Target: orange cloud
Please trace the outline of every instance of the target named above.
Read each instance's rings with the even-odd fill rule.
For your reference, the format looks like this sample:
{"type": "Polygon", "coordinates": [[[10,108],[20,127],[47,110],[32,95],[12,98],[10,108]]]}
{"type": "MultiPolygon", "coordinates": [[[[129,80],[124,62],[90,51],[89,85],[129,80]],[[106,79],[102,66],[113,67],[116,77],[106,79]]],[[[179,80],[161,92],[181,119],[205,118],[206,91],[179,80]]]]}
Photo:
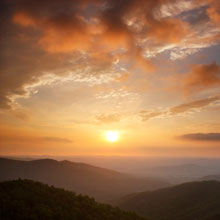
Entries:
{"type": "Polygon", "coordinates": [[[214,88],[220,85],[220,66],[215,63],[211,63],[213,64],[198,65],[194,65],[191,69],[190,73],[184,78],[184,88],[186,92],[199,91],[211,88],[214,88]]]}
{"type": "Polygon", "coordinates": [[[148,60],[149,59],[143,58],[143,56],[139,53],[137,53],[135,61],[135,65],[133,66],[138,67],[140,67],[147,72],[155,72],[156,70],[156,66],[152,64],[153,63],[148,60]]]}
{"type": "Polygon", "coordinates": [[[207,9],[207,14],[212,21],[218,25],[220,25],[220,1],[218,0],[208,0],[209,6],[207,9]]]}
{"type": "Polygon", "coordinates": [[[110,30],[106,30],[105,32],[104,30],[100,37],[100,44],[101,42],[104,46],[105,47],[110,50],[115,50],[119,48],[128,48],[129,46],[130,37],[128,33],[124,32],[125,31],[115,32],[110,30]]]}
{"type": "Polygon", "coordinates": [[[189,32],[189,27],[188,23],[182,21],[177,19],[164,19],[160,21],[155,21],[149,29],[149,30],[147,33],[147,35],[155,41],[157,42],[168,43],[177,43],[181,41],[182,39],[186,37],[186,36],[189,32]]]}
{"type": "Polygon", "coordinates": [[[63,52],[70,52],[76,50],[80,50],[87,49],[89,46],[89,41],[88,37],[84,32],[84,30],[68,29],[64,29],[62,30],[55,27],[49,27],[49,28],[45,30],[43,35],[41,39],[39,41],[39,45],[43,48],[52,53],[63,52]]]}
{"type": "Polygon", "coordinates": [[[76,50],[80,50],[89,48],[89,39],[90,41],[89,35],[87,32],[87,25],[80,17],[74,16],[64,15],[66,14],[58,15],[53,15],[53,17],[40,17],[31,15],[27,13],[17,11],[13,17],[13,22],[22,26],[36,28],[42,32],[41,38],[39,40],[39,44],[41,47],[49,52],[55,53],[60,52],[70,52],[76,50]]]}
{"type": "Polygon", "coordinates": [[[134,60],[135,66],[149,72],[155,71],[155,67],[148,59],[143,57],[140,47],[137,43],[137,39],[142,37],[145,32],[146,37],[154,41],[162,43],[178,43],[185,36],[188,29],[187,23],[176,19],[158,18],[154,15],[154,10],[157,10],[164,4],[175,2],[175,0],[150,0],[146,1],[142,0],[124,0],[120,1],[112,0],[89,0],[79,1],[67,0],[64,2],[55,0],[52,5],[50,1],[41,2],[34,0],[19,0],[13,18],[13,22],[22,26],[34,28],[41,32],[38,42],[41,48],[51,53],[69,53],[73,51],[83,50],[91,52],[91,50],[102,50],[106,48],[106,52],[110,52],[119,48],[124,48],[129,55],[129,59],[134,60]],[[130,25],[129,20],[135,17],[139,23],[141,21],[144,25],[138,30],[133,27],[135,24],[130,25]],[[88,4],[93,4],[97,10],[94,15],[84,11],[88,4]],[[105,2],[106,8],[101,7],[105,2]]]}
{"type": "Polygon", "coordinates": [[[36,24],[36,22],[34,18],[24,12],[16,12],[12,19],[14,23],[27,27],[30,26],[35,26],[36,24]]]}
{"type": "Polygon", "coordinates": [[[50,52],[69,52],[75,50],[87,49],[94,37],[96,44],[104,43],[107,48],[116,49],[119,47],[123,47],[129,50],[137,46],[136,39],[147,27],[147,37],[153,38],[155,40],[166,43],[168,42],[175,43],[180,41],[187,31],[187,23],[176,19],[157,19],[154,14],[154,9],[158,9],[161,5],[176,1],[174,0],[159,0],[155,1],[151,0],[146,1],[142,0],[132,0],[126,1],[106,0],[108,1],[100,0],[80,1],[66,0],[66,2],[55,0],[52,5],[50,1],[44,1],[44,2],[33,0],[19,0],[16,8],[17,10],[13,17],[14,23],[27,27],[35,27],[42,31],[42,35],[38,43],[46,50],[50,52]],[[134,31],[128,24],[129,17],[138,16],[145,24],[140,31],[134,31]],[[83,12],[88,4],[94,4],[97,8],[97,13],[93,15],[88,14],[86,17],[83,12]],[[103,9],[101,6],[105,2],[107,7],[103,9]]]}

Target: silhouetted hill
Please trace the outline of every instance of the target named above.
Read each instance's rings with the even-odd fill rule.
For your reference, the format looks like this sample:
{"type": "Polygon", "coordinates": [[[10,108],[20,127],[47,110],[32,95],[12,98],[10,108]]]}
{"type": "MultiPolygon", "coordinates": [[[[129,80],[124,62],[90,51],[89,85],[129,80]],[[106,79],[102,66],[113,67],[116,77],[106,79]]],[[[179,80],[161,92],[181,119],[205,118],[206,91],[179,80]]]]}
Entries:
{"type": "Polygon", "coordinates": [[[22,161],[0,158],[0,165],[1,169],[0,176],[0,181],[12,180],[20,178],[23,179],[30,179],[63,188],[94,197],[99,201],[104,201],[109,202],[130,193],[161,188],[169,185],[169,184],[158,179],[144,178],[138,178],[114,171],[93,166],[81,163],[76,163],[68,161],[58,161],[49,159],[45,159],[30,161],[22,161]]]}
{"type": "Polygon", "coordinates": [[[203,182],[195,182],[187,183],[175,186],[154,191],[145,192],[129,195],[125,197],[120,201],[119,206],[127,210],[132,210],[142,215],[148,216],[154,219],[159,220],[220,220],[220,182],[214,181],[205,181],[203,182]]]}
{"type": "Polygon", "coordinates": [[[30,180],[15,180],[17,181],[0,182],[0,219],[3,220],[145,220],[141,217],[138,217],[135,213],[122,211],[118,208],[115,208],[109,205],[102,204],[95,202],[95,200],[87,196],[77,195],[72,192],[48,186],[38,182],[34,182],[30,180]]]}

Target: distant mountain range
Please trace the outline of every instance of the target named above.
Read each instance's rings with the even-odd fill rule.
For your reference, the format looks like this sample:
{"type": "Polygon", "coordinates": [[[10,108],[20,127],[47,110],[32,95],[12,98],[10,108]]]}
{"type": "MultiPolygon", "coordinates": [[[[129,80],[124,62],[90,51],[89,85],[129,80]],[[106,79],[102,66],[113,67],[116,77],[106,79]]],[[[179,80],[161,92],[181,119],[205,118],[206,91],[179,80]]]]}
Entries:
{"type": "Polygon", "coordinates": [[[127,194],[149,190],[153,190],[168,186],[170,184],[157,178],[139,178],[107,169],[97,167],[86,164],[67,161],[58,161],[50,159],[45,159],[29,161],[23,161],[1,158],[0,159],[0,165],[1,169],[0,176],[0,181],[12,180],[20,178],[23,179],[29,179],[42,182],[48,184],[91,196],[95,198],[99,201],[110,202],[127,194]]]}
{"type": "Polygon", "coordinates": [[[123,198],[118,204],[121,208],[128,210],[136,211],[138,214],[149,217],[156,220],[220,220],[220,182],[216,181],[203,181],[201,182],[195,182],[187,183],[154,191],[143,192],[129,195],[123,198]]]}
{"type": "Polygon", "coordinates": [[[34,182],[30,180],[15,180],[17,181],[0,182],[0,219],[3,220],[148,220],[138,216],[134,213],[130,212],[126,212],[108,205],[98,203],[93,199],[92,199],[87,196],[77,195],[75,193],[61,189],[55,188],[38,182],[34,182]]]}
{"type": "Polygon", "coordinates": [[[213,180],[220,181],[220,175],[209,175],[205,176],[199,179],[200,181],[204,181],[213,180]]]}
{"type": "Polygon", "coordinates": [[[180,165],[159,166],[153,167],[146,170],[146,174],[153,177],[156,176],[163,179],[168,179],[171,183],[176,184],[193,181],[203,176],[208,175],[213,172],[210,168],[210,171],[206,166],[202,166],[195,164],[178,164],[180,165]]]}

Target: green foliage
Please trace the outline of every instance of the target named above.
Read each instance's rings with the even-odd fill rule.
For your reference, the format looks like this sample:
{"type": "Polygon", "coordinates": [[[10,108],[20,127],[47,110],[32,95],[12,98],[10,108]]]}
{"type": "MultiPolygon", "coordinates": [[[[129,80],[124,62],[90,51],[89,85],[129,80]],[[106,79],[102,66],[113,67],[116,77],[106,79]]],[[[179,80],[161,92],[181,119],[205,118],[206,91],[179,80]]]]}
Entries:
{"type": "Polygon", "coordinates": [[[20,180],[2,182],[0,184],[0,219],[3,220],[144,220],[144,218],[138,216],[132,212],[127,212],[123,211],[118,208],[115,208],[109,205],[98,203],[93,199],[87,196],[77,195],[75,193],[43,184],[39,182],[34,182],[30,180],[20,180]]]}

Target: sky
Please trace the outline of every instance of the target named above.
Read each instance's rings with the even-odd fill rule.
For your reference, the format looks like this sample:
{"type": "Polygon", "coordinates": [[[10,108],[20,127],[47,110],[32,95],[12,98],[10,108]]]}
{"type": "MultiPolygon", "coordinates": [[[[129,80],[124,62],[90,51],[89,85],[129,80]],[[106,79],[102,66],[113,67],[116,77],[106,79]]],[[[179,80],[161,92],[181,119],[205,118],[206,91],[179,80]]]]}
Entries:
{"type": "Polygon", "coordinates": [[[157,156],[220,157],[220,151],[220,4],[219,0],[59,0],[1,0],[0,27],[1,25],[0,45],[0,155],[136,155],[157,156]],[[117,142],[106,141],[106,131],[117,131],[119,137],[117,142]]]}

